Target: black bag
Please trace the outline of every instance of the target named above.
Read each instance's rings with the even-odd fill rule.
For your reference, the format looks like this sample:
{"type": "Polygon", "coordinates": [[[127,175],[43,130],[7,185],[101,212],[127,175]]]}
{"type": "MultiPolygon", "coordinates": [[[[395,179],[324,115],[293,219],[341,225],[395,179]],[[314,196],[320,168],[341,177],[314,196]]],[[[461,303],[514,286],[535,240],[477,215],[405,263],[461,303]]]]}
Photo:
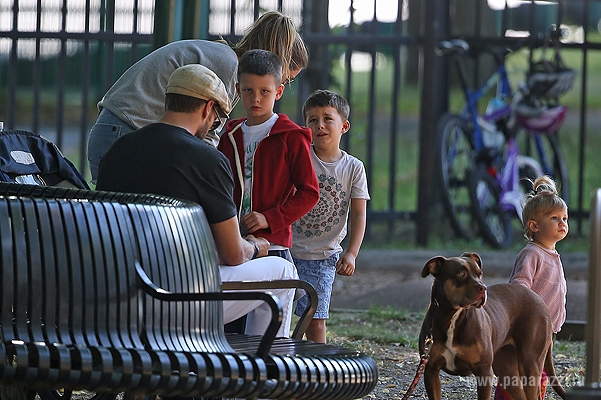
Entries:
{"type": "Polygon", "coordinates": [[[55,144],[39,135],[34,133],[22,130],[7,130],[0,132],[0,181],[11,182],[23,184],[32,184],[48,186],[60,186],[84,189],[90,189],[83,177],[75,167],[61,152],[55,144]]]}

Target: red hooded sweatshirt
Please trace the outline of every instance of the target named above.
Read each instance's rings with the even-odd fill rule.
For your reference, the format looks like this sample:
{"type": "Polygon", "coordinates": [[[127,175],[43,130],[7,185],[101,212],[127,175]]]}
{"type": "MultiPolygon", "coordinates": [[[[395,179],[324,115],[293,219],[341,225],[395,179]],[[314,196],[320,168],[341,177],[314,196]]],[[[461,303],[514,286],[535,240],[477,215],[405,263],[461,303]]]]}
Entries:
{"type": "MultiPolygon", "coordinates": [[[[265,238],[272,243],[290,248],[292,243],[291,224],[310,211],[319,199],[319,189],[310,154],[311,132],[308,128],[300,127],[283,114],[279,114],[278,118],[268,135],[260,142],[253,156],[252,179],[251,210],[262,213],[271,227],[253,232],[253,235],[265,238]]],[[[218,149],[229,159],[234,177],[234,200],[240,213],[243,194],[244,176],[244,150],[243,133],[240,125],[247,119],[242,118],[227,122],[225,132],[221,137],[218,149]]]]}

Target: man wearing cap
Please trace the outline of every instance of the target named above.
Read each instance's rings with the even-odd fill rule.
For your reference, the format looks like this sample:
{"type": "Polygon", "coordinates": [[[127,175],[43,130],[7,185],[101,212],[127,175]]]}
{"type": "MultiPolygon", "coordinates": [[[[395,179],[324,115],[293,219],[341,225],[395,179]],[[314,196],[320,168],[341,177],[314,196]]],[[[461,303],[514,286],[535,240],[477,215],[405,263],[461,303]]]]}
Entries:
{"type": "MultiPolygon", "coordinates": [[[[269,244],[267,240],[249,235],[243,238],[240,233],[236,207],[233,200],[233,180],[229,162],[223,154],[203,141],[208,131],[225,123],[232,108],[225,86],[213,71],[199,64],[191,64],[176,69],[171,75],[167,85],[165,99],[165,113],[159,121],[132,132],[116,140],[101,160],[96,189],[122,192],[159,194],[196,202],[202,206],[209,222],[221,264],[220,269],[222,281],[251,281],[298,278],[294,265],[279,257],[266,257],[269,244]]],[[[224,322],[228,323],[250,312],[247,318],[246,334],[263,334],[271,317],[269,309],[261,302],[224,302],[224,322]]],[[[279,298],[284,310],[284,319],[277,336],[289,336],[294,289],[277,289],[271,291],[279,298]]]]}

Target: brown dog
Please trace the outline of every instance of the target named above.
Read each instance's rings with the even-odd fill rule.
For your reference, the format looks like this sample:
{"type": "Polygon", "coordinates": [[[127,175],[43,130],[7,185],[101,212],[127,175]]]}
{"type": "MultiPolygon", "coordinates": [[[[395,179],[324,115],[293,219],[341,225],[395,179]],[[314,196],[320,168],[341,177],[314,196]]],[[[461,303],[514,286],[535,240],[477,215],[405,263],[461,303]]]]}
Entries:
{"type": "Polygon", "coordinates": [[[419,346],[420,354],[424,355],[426,338],[432,339],[429,356],[424,373],[424,382],[429,399],[441,399],[441,389],[439,373],[441,369],[450,374],[463,376],[476,375],[478,400],[490,400],[494,373],[514,399],[541,399],[540,378],[544,366],[550,383],[558,394],[564,399],[565,392],[555,376],[552,360],[552,328],[548,309],[538,295],[523,286],[512,284],[494,285],[488,288],[482,281],[481,258],[475,253],[465,253],[458,257],[447,258],[440,256],[429,259],[422,271],[422,277],[434,276],[430,303],[421,328],[419,346]]]}

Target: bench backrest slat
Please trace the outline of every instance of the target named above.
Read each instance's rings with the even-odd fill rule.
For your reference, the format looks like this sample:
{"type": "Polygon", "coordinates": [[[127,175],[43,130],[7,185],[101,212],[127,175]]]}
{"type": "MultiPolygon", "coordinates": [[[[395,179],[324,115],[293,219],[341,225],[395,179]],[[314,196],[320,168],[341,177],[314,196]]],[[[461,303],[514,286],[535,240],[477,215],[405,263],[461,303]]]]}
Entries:
{"type": "MultiPolygon", "coordinates": [[[[30,264],[37,264],[41,263],[41,247],[36,236],[32,237],[26,237],[27,255],[30,264]]],[[[35,208],[23,208],[23,221],[26,230],[32,234],[36,232],[38,228],[37,223],[37,218],[35,208]]],[[[42,305],[38,302],[33,301],[33,299],[28,299],[29,303],[26,308],[29,310],[29,317],[32,321],[36,321],[42,319],[42,305]]],[[[32,275],[34,271],[21,269],[16,273],[23,274],[23,278],[27,279],[30,285],[36,285],[38,290],[43,290],[43,286],[35,284],[39,281],[39,277],[32,275]]],[[[35,323],[29,325],[32,337],[43,337],[41,326],[35,323]]]]}
{"type": "MultiPolygon", "coordinates": [[[[48,267],[56,264],[57,255],[55,249],[54,241],[52,240],[40,247],[42,253],[40,263],[44,265],[45,276],[43,278],[46,283],[40,288],[42,291],[42,298],[56,298],[59,288],[56,268],[48,267]]],[[[43,302],[40,319],[41,317],[46,323],[42,335],[49,343],[55,343],[59,341],[58,337],[58,333],[56,329],[57,324],[56,317],[57,304],[52,302],[43,302]]],[[[38,232],[39,238],[53,238],[53,233],[50,222],[51,220],[50,211],[43,199],[35,199],[38,223],[38,232]]]]}
{"type": "MultiPolygon", "coordinates": [[[[15,313],[22,313],[27,314],[29,320],[30,313],[29,308],[31,307],[32,299],[23,295],[28,291],[32,283],[30,278],[32,273],[35,278],[35,271],[32,271],[27,268],[16,268],[14,270],[17,280],[16,280],[18,291],[14,307],[15,313]]],[[[22,260],[28,258],[27,237],[24,235],[14,235],[15,243],[15,247],[14,252],[15,260],[22,260]]],[[[27,339],[30,337],[29,332],[29,324],[19,324],[15,326],[16,335],[27,339]]],[[[16,217],[20,215],[24,218],[24,214],[20,208],[14,207],[11,214],[16,217]]],[[[28,221],[23,219],[17,226],[25,231],[28,221]]]]}
{"type": "Polygon", "coordinates": [[[131,226],[127,208],[123,205],[116,203],[103,202],[99,208],[107,218],[104,225],[101,229],[111,232],[112,245],[111,252],[114,261],[109,260],[103,265],[98,265],[98,276],[105,285],[99,287],[99,295],[98,302],[108,307],[115,297],[120,305],[117,310],[117,314],[113,314],[111,308],[106,308],[107,316],[106,320],[98,320],[99,326],[104,328],[114,347],[131,347],[140,348],[144,346],[137,336],[137,327],[139,319],[136,298],[136,274],[132,273],[131,269],[137,259],[136,243],[132,238],[131,226]],[[107,266],[113,270],[107,270],[107,266]]]}
{"type": "MultiPolygon", "coordinates": [[[[174,292],[221,292],[221,283],[215,250],[210,229],[201,207],[163,207],[156,213],[142,213],[139,205],[130,205],[134,229],[140,243],[150,243],[146,246],[140,246],[140,258],[142,266],[150,278],[162,288],[174,292]]],[[[148,340],[159,349],[167,349],[225,352],[233,351],[227,342],[223,333],[222,306],[219,302],[197,302],[167,306],[157,301],[147,301],[146,306],[147,315],[153,315],[155,321],[166,320],[171,323],[145,324],[145,330],[148,340]]]]}
{"type": "Polygon", "coordinates": [[[26,342],[41,342],[115,347],[143,348],[142,341],[137,336],[138,317],[136,275],[134,266],[137,258],[137,250],[131,226],[127,221],[129,213],[125,205],[106,202],[70,201],[64,200],[0,197],[0,221],[2,285],[15,290],[3,290],[1,295],[0,320],[4,340],[22,340],[26,342]]]}

